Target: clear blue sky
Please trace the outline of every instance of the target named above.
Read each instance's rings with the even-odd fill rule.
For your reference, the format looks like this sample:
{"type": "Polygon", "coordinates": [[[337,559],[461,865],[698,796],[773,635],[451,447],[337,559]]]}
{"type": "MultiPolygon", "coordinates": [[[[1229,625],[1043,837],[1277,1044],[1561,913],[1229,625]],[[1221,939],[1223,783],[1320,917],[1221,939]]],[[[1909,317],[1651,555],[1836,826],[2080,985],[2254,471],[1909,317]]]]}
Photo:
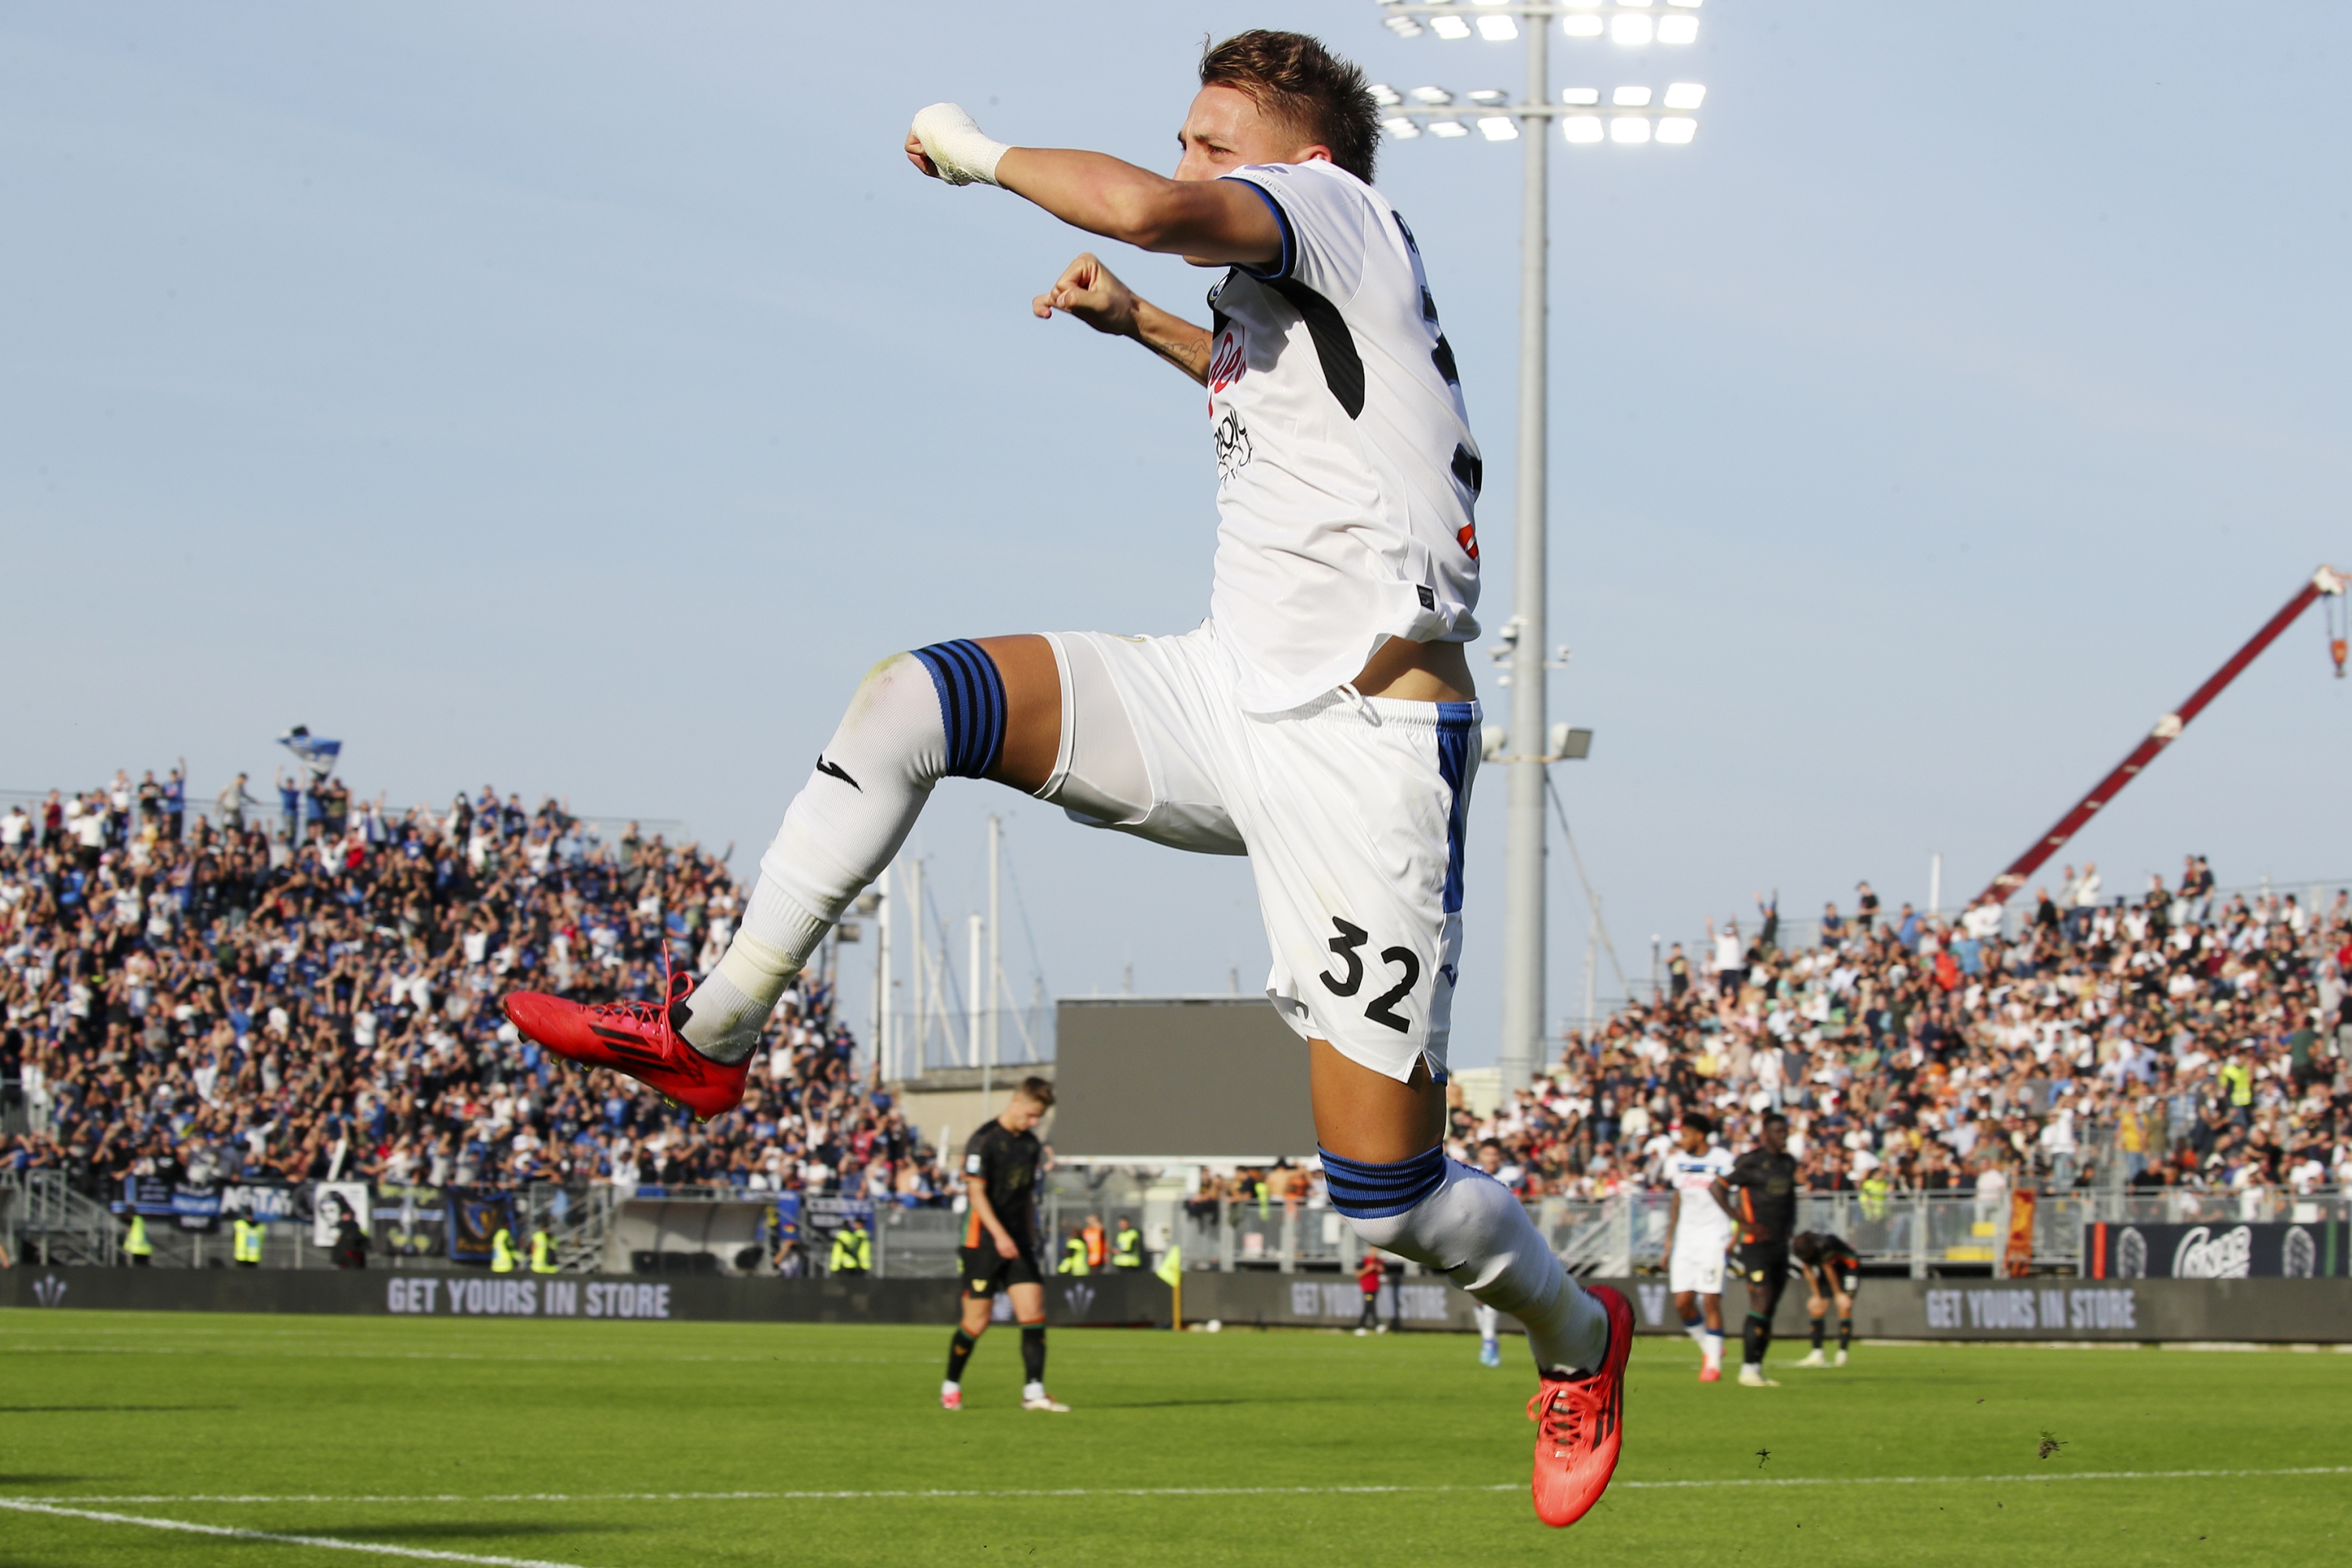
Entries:
{"type": "MultiPolygon", "coordinates": [[[[0,500],[8,604],[0,785],[77,785],[187,754],[199,789],[275,762],[269,737],[296,721],[346,740],[346,775],[404,802],[489,781],[595,812],[686,817],[749,868],[861,670],[882,653],[949,636],[1062,626],[1173,632],[1203,613],[1213,527],[1212,450],[1196,389],[1134,348],[1027,316],[1026,301],[1085,241],[1012,196],[919,181],[896,151],[913,109],[952,97],[1004,140],[1093,146],[1166,167],[1201,37],[1259,24],[1311,29],[1396,84],[1517,85],[1515,47],[1391,38],[1367,0],[1239,5],[1201,5],[142,7],[19,4],[0,16],[0,500]]],[[[1711,90],[1695,145],[1555,152],[1553,596],[1556,635],[1577,650],[1553,710],[1599,731],[1592,761],[1559,770],[1581,845],[1627,961],[1776,885],[1797,913],[1870,876],[1890,900],[1925,900],[1929,852],[1946,852],[1948,899],[1982,884],[2328,558],[2352,563],[2346,374],[2349,10],[2319,3],[1904,5],[1711,0],[1689,50],[1555,43],[1555,85],[1701,79],[1711,90]]],[[[2074,846],[2123,886],[2201,849],[2224,881],[2352,875],[2343,825],[2350,684],[2329,679],[2315,611],[2074,846]]],[[[1218,990],[1263,976],[1264,944],[1244,869],[1072,828],[1037,803],[971,784],[941,791],[920,833],[951,919],[976,900],[981,815],[1000,808],[1053,989],[1218,990]]],[[[1429,140],[1385,148],[1381,182],[1420,235],[1487,456],[1487,619],[1508,616],[1519,163],[1515,147],[1429,140]]],[[[1491,1060],[1497,997],[1501,779],[1478,802],[1457,1062],[1491,1060]]],[[[1577,1009],[1585,921],[1556,850],[1551,1011],[1577,1009]]],[[[1209,279],[1169,259],[1111,257],[1139,289],[1193,315],[1209,279]]]]}

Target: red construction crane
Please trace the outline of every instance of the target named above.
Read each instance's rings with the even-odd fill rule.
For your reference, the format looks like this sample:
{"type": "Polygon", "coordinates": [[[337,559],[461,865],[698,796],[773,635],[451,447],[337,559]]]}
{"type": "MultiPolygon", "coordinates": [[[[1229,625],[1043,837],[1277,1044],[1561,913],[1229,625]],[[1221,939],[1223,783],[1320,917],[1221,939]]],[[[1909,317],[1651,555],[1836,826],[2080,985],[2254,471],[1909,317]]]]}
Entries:
{"type": "Polygon", "coordinates": [[[2316,599],[2330,598],[2330,652],[2338,679],[2345,677],[2347,654],[2347,627],[2342,611],[2349,574],[2324,565],[2318,568],[2300,591],[2178,709],[2162,716],[2147,737],[1979,895],[1970,905],[1990,899],[2002,903],[2020,890],[2025,880],[2150,763],[2211,701],[2316,599]]]}

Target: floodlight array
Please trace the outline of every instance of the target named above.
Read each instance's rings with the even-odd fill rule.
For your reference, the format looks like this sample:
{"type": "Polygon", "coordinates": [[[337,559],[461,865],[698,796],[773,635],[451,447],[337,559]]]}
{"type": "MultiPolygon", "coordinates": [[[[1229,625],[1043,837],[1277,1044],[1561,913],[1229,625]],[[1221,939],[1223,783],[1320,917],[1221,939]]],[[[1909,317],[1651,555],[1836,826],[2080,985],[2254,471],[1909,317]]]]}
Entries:
{"type": "Polygon", "coordinates": [[[1703,103],[1706,89],[1699,83],[1674,82],[1660,92],[1646,85],[1619,85],[1605,94],[1596,87],[1563,88],[1559,105],[1512,104],[1501,89],[1480,89],[1459,94],[1444,88],[1424,85],[1402,92],[1386,84],[1374,84],[1371,90],[1383,113],[1382,127],[1391,137],[1407,141],[1427,134],[1443,139],[1465,138],[1474,130],[1489,141],[1516,141],[1524,119],[1557,119],[1565,140],[1572,145],[1661,143],[1684,146],[1694,141],[1698,121],[1692,115],[1703,103]]]}
{"type": "Polygon", "coordinates": [[[1565,36],[1580,39],[1606,37],[1622,47],[1640,47],[1654,43],[1683,47],[1696,41],[1700,0],[1666,0],[1663,8],[1651,0],[1381,0],[1384,26],[1402,37],[1414,37],[1427,32],[1447,42],[1476,37],[1494,43],[1517,39],[1522,17],[1540,25],[1545,17],[1559,16],[1565,36]]]}

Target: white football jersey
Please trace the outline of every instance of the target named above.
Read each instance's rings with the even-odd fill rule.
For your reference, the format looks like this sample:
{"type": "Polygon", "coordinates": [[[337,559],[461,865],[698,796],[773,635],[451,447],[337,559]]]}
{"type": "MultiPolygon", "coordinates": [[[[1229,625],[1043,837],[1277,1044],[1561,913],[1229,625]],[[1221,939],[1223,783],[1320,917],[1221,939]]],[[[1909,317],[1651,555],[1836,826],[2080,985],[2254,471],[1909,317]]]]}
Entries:
{"type": "Polygon", "coordinates": [[[1209,405],[1220,478],[1220,524],[1211,616],[1243,665],[1239,700],[1247,712],[1275,712],[1298,707],[1354,677],[1385,637],[1465,642],[1477,637],[1478,562],[1474,511],[1484,472],[1412,234],[1379,193],[1335,163],[1249,165],[1229,177],[1250,184],[1266,198],[1284,233],[1282,258],[1264,272],[1235,267],[1213,290],[1209,405]]]}
{"type": "Polygon", "coordinates": [[[1717,1177],[1727,1176],[1733,1167],[1733,1155],[1718,1144],[1695,1155],[1677,1149],[1666,1163],[1667,1184],[1681,1196],[1675,1240],[1676,1251],[1721,1252],[1729,1243],[1732,1227],[1731,1219],[1709,1192],[1717,1177]]]}

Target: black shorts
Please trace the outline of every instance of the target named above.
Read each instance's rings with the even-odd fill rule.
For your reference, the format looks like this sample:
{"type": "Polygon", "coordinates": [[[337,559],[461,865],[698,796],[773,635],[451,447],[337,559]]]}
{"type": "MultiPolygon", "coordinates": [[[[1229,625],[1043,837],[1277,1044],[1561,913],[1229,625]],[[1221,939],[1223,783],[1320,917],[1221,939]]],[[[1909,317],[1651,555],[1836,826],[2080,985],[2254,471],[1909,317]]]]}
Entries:
{"type": "Polygon", "coordinates": [[[1856,1293],[1860,1280],[1860,1265],[1858,1258],[1849,1255],[1838,1255],[1823,1258],[1820,1268],[1832,1289],[1851,1299],[1856,1293]]]}
{"type": "Polygon", "coordinates": [[[959,1270],[967,1294],[977,1299],[992,1297],[998,1286],[1043,1285],[1044,1274],[1032,1252],[1023,1247],[1013,1258],[1002,1258],[992,1242],[981,1246],[959,1249],[959,1270]]]}
{"type": "Polygon", "coordinates": [[[1738,1248],[1738,1264],[1743,1280],[1751,1287],[1777,1288],[1785,1284],[1790,1272],[1790,1254],[1786,1242],[1743,1243],[1738,1248]]]}

